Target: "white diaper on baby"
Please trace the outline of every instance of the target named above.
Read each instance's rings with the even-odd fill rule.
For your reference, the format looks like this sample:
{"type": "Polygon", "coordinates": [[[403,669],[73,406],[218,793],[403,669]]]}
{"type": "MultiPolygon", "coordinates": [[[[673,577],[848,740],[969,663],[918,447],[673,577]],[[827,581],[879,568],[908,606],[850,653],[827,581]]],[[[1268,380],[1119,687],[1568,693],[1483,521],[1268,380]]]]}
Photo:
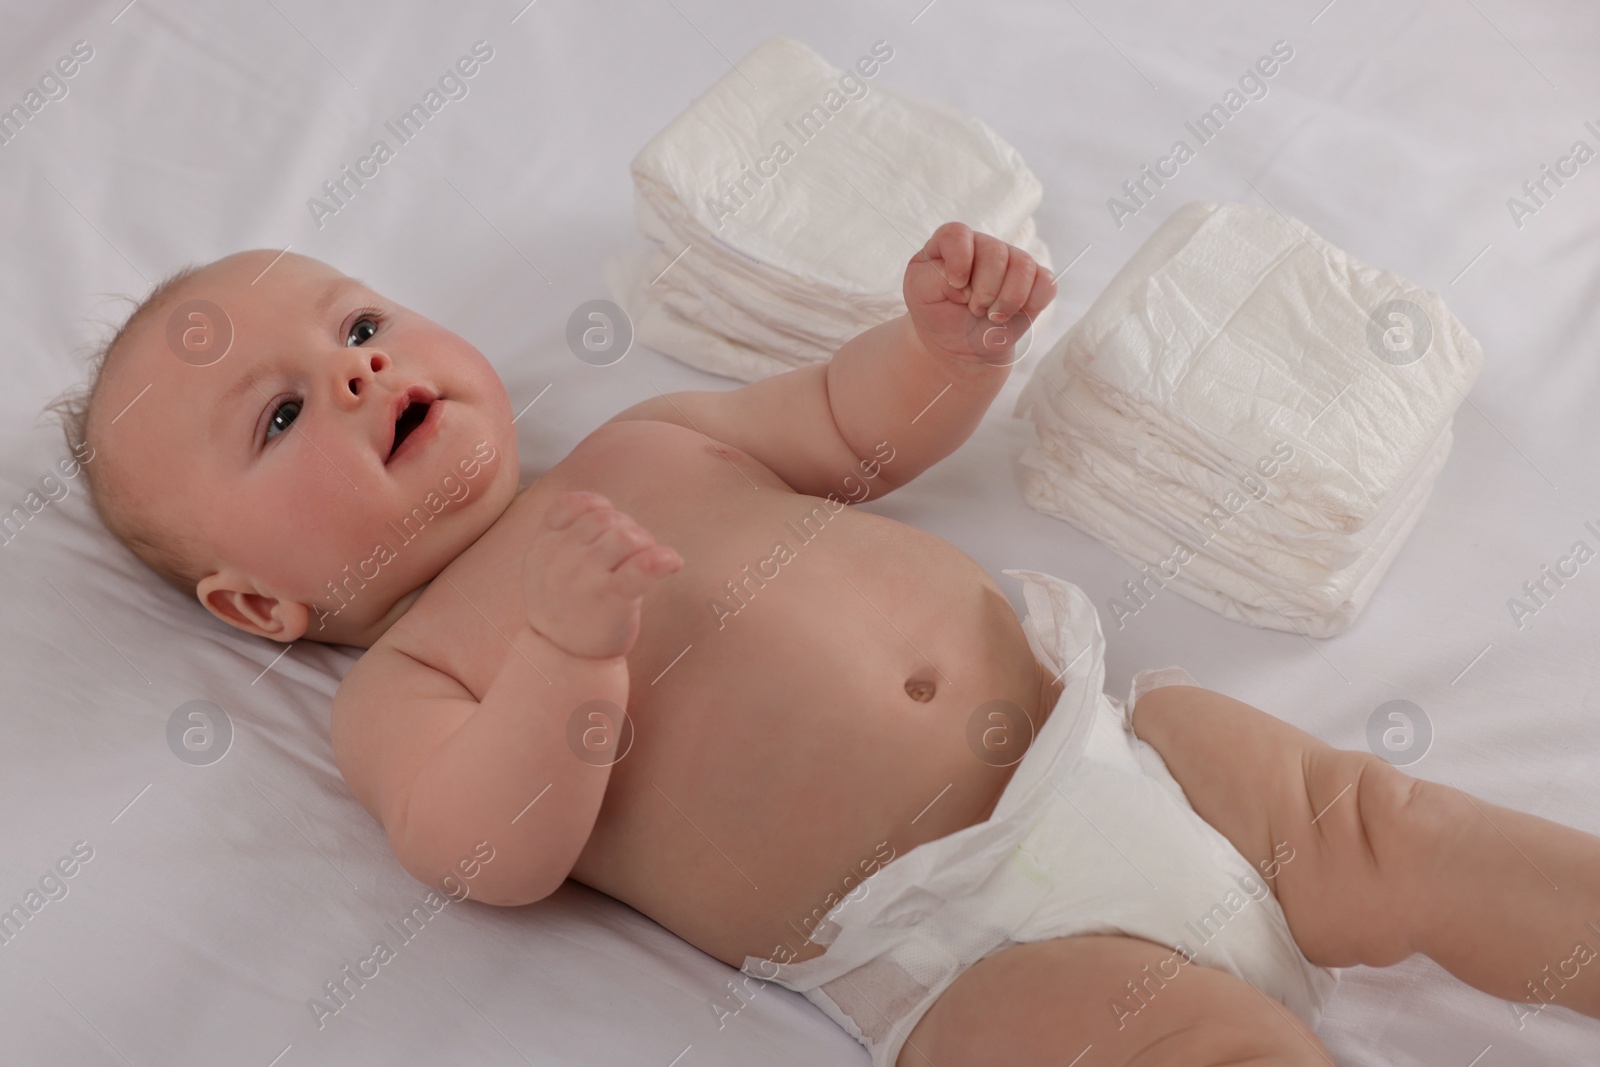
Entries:
{"type": "MultiPolygon", "coordinates": [[[[1126,934],[1173,947],[1172,976],[1190,960],[1229,972],[1275,997],[1314,1028],[1337,979],[1335,972],[1311,964],[1296,946],[1280,907],[1265,882],[1223,835],[1196,814],[1155,750],[1132,735],[1126,713],[1146,689],[1194,682],[1179,668],[1140,672],[1125,704],[1103,694],[1103,637],[1094,607],[1078,587],[1039,571],[1005,570],[1025,583],[1025,632],[1035,655],[1064,681],[1063,693],[986,821],[919,846],[880,869],[820,922],[814,939],[828,951],[797,965],[746,957],[744,972],[798,990],[868,1048],[876,1067],[893,1067],[910,1031],[942,992],[971,964],[1011,944],[1086,934],[1126,934]]],[[[1135,1018],[1144,1003],[1130,994],[1123,1009],[1135,1018]]],[[[1159,996],[1158,978],[1147,983],[1148,996],[1159,996]]]]}

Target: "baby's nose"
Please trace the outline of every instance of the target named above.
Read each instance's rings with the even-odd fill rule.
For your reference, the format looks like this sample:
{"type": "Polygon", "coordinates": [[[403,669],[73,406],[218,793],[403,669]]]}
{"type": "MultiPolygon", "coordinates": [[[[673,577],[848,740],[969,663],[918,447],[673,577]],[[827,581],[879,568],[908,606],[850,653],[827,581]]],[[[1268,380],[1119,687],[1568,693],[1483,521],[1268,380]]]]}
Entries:
{"type": "MultiPolygon", "coordinates": [[[[374,376],[389,365],[389,360],[383,352],[363,350],[365,367],[374,376]]],[[[366,376],[359,374],[348,378],[346,386],[353,395],[359,396],[366,376]]]]}

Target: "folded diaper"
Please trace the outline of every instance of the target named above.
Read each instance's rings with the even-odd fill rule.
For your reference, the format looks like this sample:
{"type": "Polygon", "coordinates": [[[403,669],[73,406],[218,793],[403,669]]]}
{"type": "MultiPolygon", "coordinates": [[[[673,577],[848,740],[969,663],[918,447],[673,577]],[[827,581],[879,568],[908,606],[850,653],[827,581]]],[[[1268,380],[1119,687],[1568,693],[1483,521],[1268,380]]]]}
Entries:
{"type": "Polygon", "coordinates": [[[633,160],[636,223],[653,245],[647,252],[607,264],[610,285],[633,320],[637,341],[701,369],[750,381],[827,358],[850,336],[906,311],[900,290],[906,263],[940,224],[958,220],[1021,247],[1048,268],[1049,256],[1032,220],[1043,190],[1016,151],[976,118],[874,82],[895,51],[881,40],[847,72],[834,67],[798,41],[775,37],[758,46],[646,145],[633,160]]]}
{"type": "Polygon", "coordinates": [[[1120,624],[1165,585],[1235,620],[1322,637],[1339,633],[1359,614],[1418,519],[1450,449],[1451,419],[1481,369],[1482,350],[1436,295],[1350,257],[1300,223],[1269,209],[1236,204],[1191,203],[1177,210],[1122,268],[1084,316],[1040,363],[1019,396],[1015,414],[1033,420],[1039,440],[1022,454],[1025,496],[1034,508],[1073,521],[1141,570],[1141,577],[1107,607],[1120,624]]]}

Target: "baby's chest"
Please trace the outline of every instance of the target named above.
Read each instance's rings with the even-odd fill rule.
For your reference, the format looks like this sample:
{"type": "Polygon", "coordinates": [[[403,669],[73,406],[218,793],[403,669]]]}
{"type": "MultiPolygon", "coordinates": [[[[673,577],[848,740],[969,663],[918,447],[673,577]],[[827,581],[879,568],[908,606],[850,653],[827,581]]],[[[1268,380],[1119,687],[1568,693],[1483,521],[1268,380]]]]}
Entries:
{"type": "Polygon", "coordinates": [[[616,508],[643,526],[660,543],[674,548],[685,560],[685,571],[661,583],[664,592],[693,584],[696,573],[723,570],[736,559],[735,572],[753,552],[767,552],[789,523],[801,521],[817,500],[800,496],[759,460],[733,447],[685,427],[653,421],[628,421],[601,426],[537,483],[532,492],[538,495],[521,519],[531,535],[545,509],[565,492],[588,491],[604,495],[616,508]]]}
{"type": "Polygon", "coordinates": [[[430,650],[432,659],[481,698],[509,647],[509,637],[525,620],[521,586],[524,566],[538,567],[539,536],[551,505],[568,492],[597,492],[684,558],[684,570],[662,581],[645,597],[645,637],[665,623],[672,630],[705,612],[696,594],[737,574],[742,566],[767,555],[788,522],[803,519],[802,499],[755,458],[680,426],[634,420],[601,427],[519,495],[492,528],[443,570],[407,618],[412,642],[430,650]]]}
{"type": "Polygon", "coordinates": [[[532,509],[539,511],[561,493],[579,490],[598,492],[647,528],[692,536],[772,498],[774,494],[793,498],[793,490],[757,459],[732,446],[686,427],[657,421],[631,420],[600,426],[533,487],[543,502],[532,509]]]}

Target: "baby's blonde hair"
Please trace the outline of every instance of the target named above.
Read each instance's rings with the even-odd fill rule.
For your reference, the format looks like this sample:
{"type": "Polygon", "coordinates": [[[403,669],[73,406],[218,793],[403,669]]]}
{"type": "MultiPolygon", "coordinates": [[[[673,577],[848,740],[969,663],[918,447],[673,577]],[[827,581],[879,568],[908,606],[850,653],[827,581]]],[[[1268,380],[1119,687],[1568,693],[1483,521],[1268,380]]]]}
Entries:
{"type": "Polygon", "coordinates": [[[97,515],[110,532],[163,579],[191,599],[196,598],[198,581],[207,573],[201,570],[199,543],[192,537],[160,526],[149,519],[130,493],[116,480],[117,461],[95,442],[87,441],[89,424],[106,370],[122,350],[131,331],[173,297],[178,289],[201,269],[198,265],[181,268],[158,282],[141,302],[124,297],[135,306],[110,339],[97,345],[88,355],[89,375],[87,382],[65,392],[47,404],[43,410],[55,414],[73,454],[84,455],[84,446],[94,449],[90,461],[84,464],[88,496],[97,515]]]}

